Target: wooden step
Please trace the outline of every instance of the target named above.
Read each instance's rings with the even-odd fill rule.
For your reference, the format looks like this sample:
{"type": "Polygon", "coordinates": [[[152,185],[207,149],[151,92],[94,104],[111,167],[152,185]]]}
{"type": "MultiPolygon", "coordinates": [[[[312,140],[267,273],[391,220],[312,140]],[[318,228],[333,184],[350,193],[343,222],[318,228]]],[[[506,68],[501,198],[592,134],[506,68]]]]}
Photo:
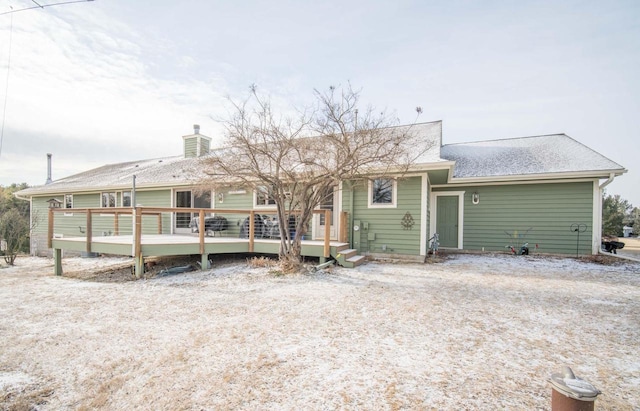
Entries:
{"type": "Polygon", "coordinates": [[[341,249],[343,250],[339,250],[339,254],[341,254],[346,259],[348,259],[358,254],[356,249],[341,249]]]}
{"type": "Polygon", "coordinates": [[[334,256],[338,264],[344,267],[349,268],[353,268],[361,264],[365,261],[365,257],[357,255],[357,250],[346,247],[347,248],[340,248],[334,256]]]}
{"type": "Polygon", "coordinates": [[[366,259],[365,256],[357,255],[346,259],[345,261],[350,265],[352,265],[348,268],[353,268],[358,266],[364,263],[366,259]]]}

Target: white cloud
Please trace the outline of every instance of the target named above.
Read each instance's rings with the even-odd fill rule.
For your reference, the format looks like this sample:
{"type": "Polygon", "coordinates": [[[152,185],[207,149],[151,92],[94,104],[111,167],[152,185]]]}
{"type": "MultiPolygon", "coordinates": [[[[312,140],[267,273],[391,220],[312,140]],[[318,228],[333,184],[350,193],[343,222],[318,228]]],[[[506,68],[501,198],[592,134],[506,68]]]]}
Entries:
{"type": "MultiPolygon", "coordinates": [[[[76,162],[78,171],[114,161],[171,155],[181,151],[181,135],[191,132],[192,123],[200,124],[204,134],[219,138],[220,127],[211,117],[225,116],[225,96],[244,98],[251,83],[257,83],[278,107],[305,106],[312,98],[312,90],[350,82],[363,90],[362,102],[397,112],[402,122],[413,121],[418,104],[426,110],[420,121],[444,119],[444,143],[450,142],[564,132],[629,168],[634,177],[620,178],[620,194],[640,206],[640,195],[634,185],[637,173],[631,166],[638,158],[637,131],[640,127],[640,86],[635,77],[640,58],[639,8],[633,3],[615,1],[605,4],[564,3],[560,4],[526,3],[510,5],[481,3],[461,5],[449,2],[341,2],[332,0],[312,5],[278,1],[267,3],[250,0],[242,3],[107,0],[75,4],[13,14],[13,42],[4,146],[0,161],[0,184],[13,182],[7,170],[23,170],[27,176],[31,161],[15,159],[16,153],[27,151],[20,145],[40,134],[38,147],[29,147],[37,164],[51,150],[59,165],[76,162]],[[80,152],[67,147],[85,149],[86,163],[79,161],[80,152]]],[[[0,98],[3,94],[8,56],[9,17],[0,15],[0,98]]],[[[41,173],[27,182],[41,182],[41,173]]]]}

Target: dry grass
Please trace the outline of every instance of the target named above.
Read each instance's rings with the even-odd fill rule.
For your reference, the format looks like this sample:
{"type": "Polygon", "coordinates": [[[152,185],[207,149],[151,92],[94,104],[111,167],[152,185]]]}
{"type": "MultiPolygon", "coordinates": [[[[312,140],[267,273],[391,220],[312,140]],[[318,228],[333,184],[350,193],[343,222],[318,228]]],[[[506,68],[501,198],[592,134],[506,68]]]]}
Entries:
{"type": "MultiPolygon", "coordinates": [[[[598,410],[640,410],[640,365],[637,354],[640,348],[640,266],[595,264],[573,259],[499,256],[451,256],[440,264],[369,264],[356,268],[277,277],[271,273],[275,266],[216,263],[213,270],[131,282],[104,282],[53,276],[50,260],[24,260],[21,267],[0,270],[0,409],[83,410],[139,409],[369,409],[392,410],[425,409],[549,409],[550,399],[549,375],[565,364],[604,392],[595,405],[598,410]]],[[[64,260],[70,271],[92,271],[97,261],[64,260]]]]}
{"type": "Polygon", "coordinates": [[[253,256],[255,257],[248,258],[247,261],[247,265],[251,268],[271,268],[276,266],[277,265],[277,261],[265,256],[261,256],[257,257],[253,256]]]}
{"type": "Polygon", "coordinates": [[[28,385],[6,390],[0,393],[0,409],[4,411],[31,411],[36,410],[47,403],[49,398],[55,392],[49,388],[44,388],[36,384],[28,384],[28,385]]]}

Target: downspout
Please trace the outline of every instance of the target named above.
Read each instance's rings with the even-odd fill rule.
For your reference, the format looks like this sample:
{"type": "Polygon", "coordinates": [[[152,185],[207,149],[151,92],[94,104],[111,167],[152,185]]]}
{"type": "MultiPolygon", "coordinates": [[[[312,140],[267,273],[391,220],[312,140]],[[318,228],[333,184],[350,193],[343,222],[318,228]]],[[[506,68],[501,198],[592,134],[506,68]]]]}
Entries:
{"type": "Polygon", "coordinates": [[[593,245],[592,254],[598,254],[601,248],[602,234],[602,203],[603,199],[602,196],[604,188],[609,185],[613,181],[615,177],[615,173],[610,173],[609,177],[606,181],[599,185],[598,200],[597,207],[598,205],[597,214],[597,223],[598,230],[593,229],[593,245]]]}
{"type": "Polygon", "coordinates": [[[355,248],[354,245],[353,235],[354,207],[354,192],[353,181],[349,181],[349,189],[350,200],[349,211],[349,215],[348,230],[349,228],[348,240],[351,248],[355,248]]]}
{"type": "Polygon", "coordinates": [[[615,177],[615,173],[610,173],[610,175],[608,179],[603,183],[599,186],[601,191],[602,191],[603,187],[604,188],[608,185],[613,181],[615,177]]]}

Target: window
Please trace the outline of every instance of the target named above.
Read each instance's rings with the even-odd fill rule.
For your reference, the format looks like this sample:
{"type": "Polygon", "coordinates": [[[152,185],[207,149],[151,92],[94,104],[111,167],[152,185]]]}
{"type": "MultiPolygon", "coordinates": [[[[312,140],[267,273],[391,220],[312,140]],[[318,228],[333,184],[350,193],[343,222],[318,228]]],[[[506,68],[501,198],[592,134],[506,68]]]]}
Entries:
{"type": "Polygon", "coordinates": [[[105,208],[110,207],[116,207],[116,193],[114,192],[103,192],[102,195],[101,207],[105,208]]]}
{"type": "Polygon", "coordinates": [[[274,197],[270,195],[267,188],[263,186],[258,186],[255,191],[255,206],[259,207],[262,206],[274,206],[276,203],[274,197]]]}
{"type": "Polygon", "coordinates": [[[369,207],[375,208],[376,207],[396,207],[397,193],[396,180],[387,178],[381,178],[369,181],[369,207]]]}
{"type": "Polygon", "coordinates": [[[73,195],[71,194],[65,194],[64,197],[64,209],[73,208],[73,195]]]}
{"type": "Polygon", "coordinates": [[[127,191],[122,193],[122,206],[125,207],[131,207],[131,192],[129,191],[127,191]]]}

